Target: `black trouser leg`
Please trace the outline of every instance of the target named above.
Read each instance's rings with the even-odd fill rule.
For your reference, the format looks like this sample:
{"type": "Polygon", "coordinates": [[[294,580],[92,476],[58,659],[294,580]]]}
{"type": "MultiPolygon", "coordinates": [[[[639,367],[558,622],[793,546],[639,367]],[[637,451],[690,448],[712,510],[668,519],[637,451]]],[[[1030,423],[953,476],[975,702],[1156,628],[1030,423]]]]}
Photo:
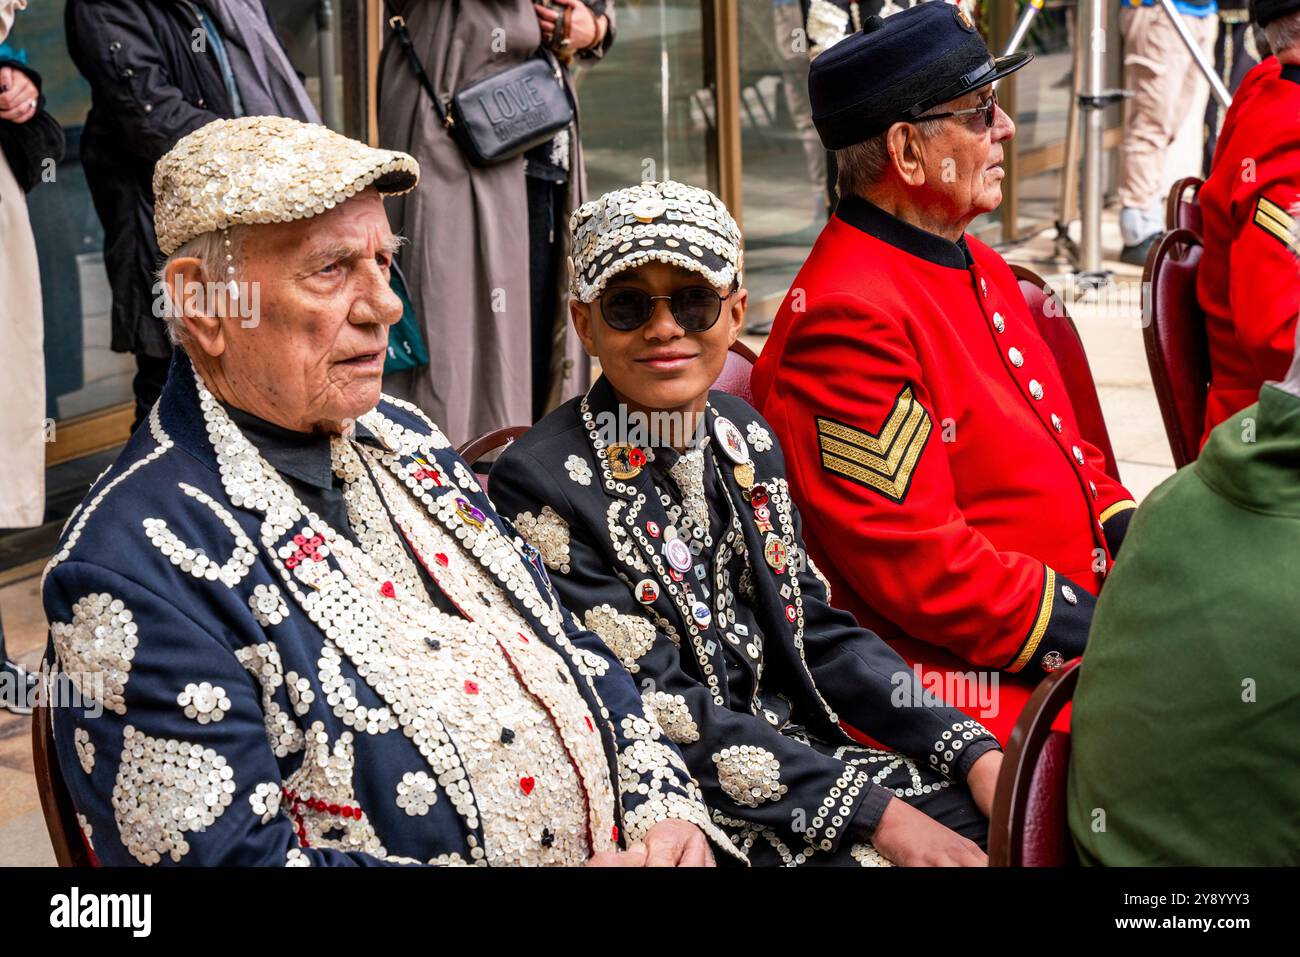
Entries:
{"type": "Polygon", "coordinates": [[[534,422],[544,414],[551,383],[551,363],[554,344],[555,309],[561,265],[559,261],[562,246],[563,212],[560,208],[566,189],[565,185],[529,176],[526,180],[527,186],[529,229],[529,263],[532,401],[534,422]]]}
{"type": "Polygon", "coordinates": [[[167,379],[171,358],[161,358],[143,355],[136,355],[137,371],[132,383],[135,401],[135,414],[132,426],[132,432],[142,424],[159,398],[167,379]]]}

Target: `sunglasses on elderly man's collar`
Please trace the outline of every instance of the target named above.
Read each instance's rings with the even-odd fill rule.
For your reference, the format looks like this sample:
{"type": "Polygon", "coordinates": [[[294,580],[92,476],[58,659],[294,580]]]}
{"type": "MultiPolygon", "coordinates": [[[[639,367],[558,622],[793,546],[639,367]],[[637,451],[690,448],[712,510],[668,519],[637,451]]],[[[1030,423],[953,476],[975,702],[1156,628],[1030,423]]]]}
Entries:
{"type": "Polygon", "coordinates": [[[653,296],[641,290],[625,287],[607,289],[599,300],[601,315],[607,324],[618,331],[629,332],[640,328],[648,322],[653,314],[656,300],[668,300],[670,310],[677,324],[687,333],[697,333],[706,331],[714,326],[720,316],[723,301],[736,291],[737,284],[733,283],[726,296],[720,296],[715,289],[704,285],[693,285],[677,289],[669,296],[653,296]]]}
{"type": "Polygon", "coordinates": [[[976,107],[962,110],[922,115],[915,118],[913,122],[970,116],[983,113],[986,128],[993,128],[997,106],[996,92],[990,94],[989,100],[976,107]]]}

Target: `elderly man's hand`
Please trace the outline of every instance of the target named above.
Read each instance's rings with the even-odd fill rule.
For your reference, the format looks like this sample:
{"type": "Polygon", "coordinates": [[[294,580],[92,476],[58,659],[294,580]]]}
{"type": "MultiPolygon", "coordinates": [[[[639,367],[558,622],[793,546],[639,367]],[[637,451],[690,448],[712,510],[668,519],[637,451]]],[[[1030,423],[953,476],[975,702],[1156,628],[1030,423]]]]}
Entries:
{"type": "Polygon", "coordinates": [[[652,826],[641,841],[623,852],[605,852],[594,855],[586,864],[593,867],[712,867],[716,864],[703,832],[696,826],[680,820],[666,819],[652,826]]]}
{"type": "Polygon", "coordinates": [[[644,845],[637,844],[624,851],[613,851],[601,852],[594,855],[586,862],[586,867],[645,867],[647,853],[644,845]]]}
{"type": "Polygon", "coordinates": [[[12,67],[2,67],[0,71],[0,119],[16,123],[25,123],[36,115],[39,96],[39,91],[33,81],[22,71],[12,67]]]}
{"type": "Polygon", "coordinates": [[[711,867],[716,865],[704,833],[695,825],[677,819],[666,819],[652,826],[646,833],[643,840],[647,853],[645,867],[711,867]]]}

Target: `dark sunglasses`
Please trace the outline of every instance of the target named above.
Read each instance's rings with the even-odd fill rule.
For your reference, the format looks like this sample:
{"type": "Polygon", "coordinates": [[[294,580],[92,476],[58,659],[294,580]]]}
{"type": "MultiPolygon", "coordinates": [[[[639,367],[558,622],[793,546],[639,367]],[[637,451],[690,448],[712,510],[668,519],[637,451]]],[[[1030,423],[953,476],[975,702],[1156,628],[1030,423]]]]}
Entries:
{"type": "Polygon", "coordinates": [[[699,285],[677,289],[669,296],[653,296],[638,289],[623,287],[606,290],[599,300],[602,317],[607,324],[616,330],[630,332],[640,328],[650,320],[657,300],[667,300],[676,323],[687,333],[697,333],[706,331],[714,326],[720,317],[722,302],[735,291],[735,284],[725,297],[720,295],[711,287],[699,285]]]}
{"type": "Polygon", "coordinates": [[[976,107],[962,110],[923,115],[916,118],[914,122],[918,122],[922,120],[932,120],[970,116],[983,113],[986,128],[991,129],[994,124],[997,105],[996,93],[992,93],[988,102],[976,107]]]}

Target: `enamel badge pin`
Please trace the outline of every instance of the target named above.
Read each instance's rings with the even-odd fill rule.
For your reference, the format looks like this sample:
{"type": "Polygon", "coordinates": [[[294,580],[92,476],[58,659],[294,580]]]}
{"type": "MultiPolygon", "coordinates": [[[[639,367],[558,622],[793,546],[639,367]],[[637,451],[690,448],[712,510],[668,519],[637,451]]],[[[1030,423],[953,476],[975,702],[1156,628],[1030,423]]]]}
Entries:
{"type": "Polygon", "coordinates": [[[608,448],[607,453],[611,471],[616,479],[622,481],[634,478],[639,475],[646,462],[646,456],[643,450],[636,446],[628,444],[611,444],[608,448]]]}

